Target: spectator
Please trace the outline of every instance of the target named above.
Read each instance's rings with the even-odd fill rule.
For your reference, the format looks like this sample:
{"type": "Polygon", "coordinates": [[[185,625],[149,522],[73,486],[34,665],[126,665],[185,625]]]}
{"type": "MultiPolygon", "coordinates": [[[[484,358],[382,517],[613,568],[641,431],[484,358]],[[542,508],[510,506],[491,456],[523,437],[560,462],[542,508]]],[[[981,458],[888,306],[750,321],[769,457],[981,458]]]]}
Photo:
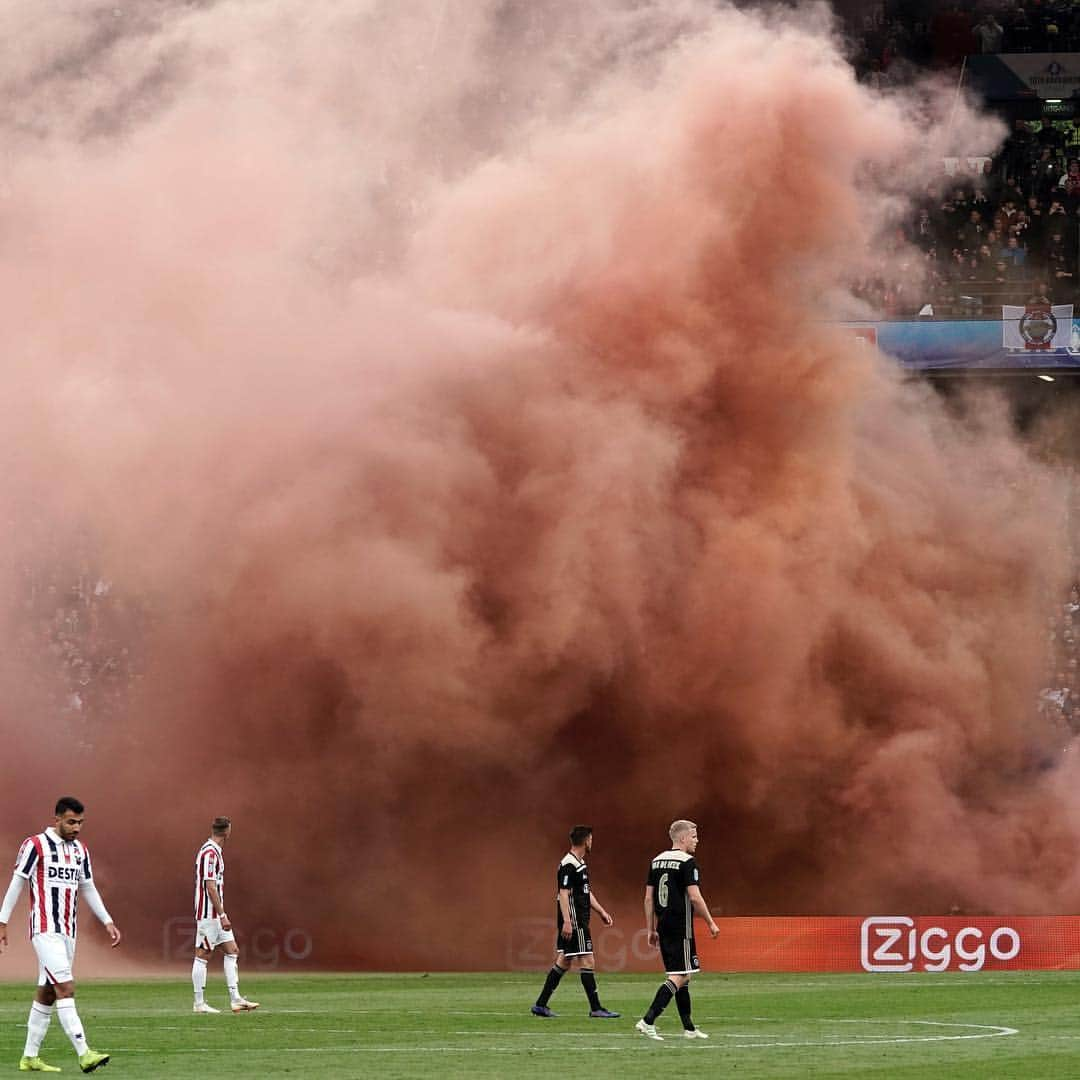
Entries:
{"type": "Polygon", "coordinates": [[[1016,236],[1010,236],[1006,241],[1005,247],[1002,252],[1002,258],[1006,260],[1010,266],[1019,271],[1025,266],[1027,253],[1020,243],[1016,236]]]}
{"type": "Polygon", "coordinates": [[[997,21],[994,15],[988,12],[982,18],[973,28],[973,33],[975,37],[979,54],[991,54],[1001,52],[1004,33],[1004,29],[997,21]]]}
{"type": "Polygon", "coordinates": [[[1027,253],[1029,249],[1028,246],[1028,236],[1029,222],[1026,212],[1019,211],[1013,223],[1009,227],[1007,234],[1009,238],[1014,238],[1018,241],[1018,245],[1027,253]]]}
{"type": "Polygon", "coordinates": [[[1026,301],[1027,304],[1053,304],[1052,298],[1053,292],[1047,280],[1039,280],[1035,283],[1033,291],[1026,301]]]}
{"type": "Polygon", "coordinates": [[[1072,119],[1070,126],[1066,128],[1064,133],[1066,150],[1076,152],[1080,152],[1080,111],[1072,119]]]}
{"type": "Polygon", "coordinates": [[[1061,188],[1067,194],[1074,194],[1080,191],[1080,159],[1070,158],[1067,165],[1066,172],[1060,176],[1057,182],[1057,186],[1061,188]]]}
{"type": "Polygon", "coordinates": [[[1074,245],[1067,244],[1064,235],[1061,231],[1055,230],[1050,233],[1046,249],[1045,258],[1048,275],[1057,282],[1059,286],[1070,286],[1075,278],[1076,266],[1074,245]]]}
{"type": "Polygon", "coordinates": [[[1064,135],[1054,125],[1053,121],[1047,117],[1042,117],[1040,129],[1036,136],[1037,143],[1044,150],[1049,150],[1052,154],[1056,154],[1064,149],[1064,135]]]}
{"type": "Polygon", "coordinates": [[[975,251],[983,242],[986,230],[981,213],[977,210],[970,210],[967,222],[959,229],[959,237],[962,247],[968,251],[975,251]]]}
{"type": "Polygon", "coordinates": [[[1037,192],[1027,192],[1025,195],[1025,190],[1016,175],[1012,174],[1006,177],[1005,185],[1000,194],[999,203],[1010,199],[1018,205],[1022,205],[1030,195],[1035,195],[1037,192]]]}
{"type": "Polygon", "coordinates": [[[1047,197],[1051,189],[1057,185],[1061,176],[1061,165],[1050,148],[1045,146],[1040,150],[1038,159],[1031,164],[1029,193],[1043,199],[1047,197]]]}
{"type": "Polygon", "coordinates": [[[1030,23],[1026,12],[1022,7],[1018,7],[1013,13],[1007,32],[1007,41],[1008,51],[1025,53],[1032,51],[1032,35],[1030,23]]]}
{"type": "Polygon", "coordinates": [[[1026,122],[1021,118],[1017,118],[1014,123],[1014,127],[1003,147],[1002,152],[1006,163],[1007,173],[1016,176],[1026,174],[1028,169],[1035,145],[1034,138],[1026,122]]]}
{"type": "Polygon", "coordinates": [[[925,252],[936,246],[937,230],[927,208],[923,207],[917,211],[916,218],[910,229],[909,240],[925,252]]]}
{"type": "Polygon", "coordinates": [[[1033,197],[1028,200],[1026,209],[1027,225],[1025,235],[1026,242],[1029,252],[1040,252],[1043,246],[1045,220],[1046,216],[1038,199],[1033,197]]]}
{"type": "Polygon", "coordinates": [[[1058,187],[1051,198],[1047,216],[1047,228],[1063,228],[1059,219],[1068,217],[1064,204],[1064,192],[1058,187]]]}

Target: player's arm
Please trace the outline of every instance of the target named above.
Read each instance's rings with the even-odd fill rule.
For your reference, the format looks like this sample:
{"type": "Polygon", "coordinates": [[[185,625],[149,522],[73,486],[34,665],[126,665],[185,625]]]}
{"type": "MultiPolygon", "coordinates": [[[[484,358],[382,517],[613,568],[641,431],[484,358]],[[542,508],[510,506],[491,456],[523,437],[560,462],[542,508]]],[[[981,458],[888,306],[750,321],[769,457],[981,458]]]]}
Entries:
{"type": "Polygon", "coordinates": [[[647,939],[650,946],[656,946],[658,938],[656,928],[656,919],[654,905],[654,887],[650,884],[645,886],[644,901],[645,926],[647,934],[647,939]]]}
{"type": "Polygon", "coordinates": [[[0,908],[0,953],[7,947],[7,924],[25,885],[26,879],[17,872],[12,874],[12,879],[0,908]]]}
{"type": "Polygon", "coordinates": [[[558,901],[562,915],[562,925],[561,936],[567,939],[569,939],[575,927],[572,920],[569,901],[570,895],[569,889],[565,888],[560,888],[558,894],[558,901]]]}
{"type": "Polygon", "coordinates": [[[231,929],[231,924],[225,911],[223,905],[216,881],[207,878],[204,883],[211,900],[215,913],[221,922],[222,929],[227,930],[231,929]]]}
{"type": "Polygon", "coordinates": [[[84,879],[79,885],[80,893],[92,912],[104,926],[109,936],[111,945],[113,949],[121,943],[122,935],[106,908],[92,879],[84,879]]]}
{"type": "Polygon", "coordinates": [[[594,894],[590,892],[590,905],[591,909],[597,912],[605,925],[609,926],[613,924],[613,916],[606,911],[599,902],[594,894]]]}
{"type": "Polygon", "coordinates": [[[686,890],[694,912],[705,921],[711,936],[716,939],[720,931],[703,897],[698,885],[689,885],[686,890]]]}

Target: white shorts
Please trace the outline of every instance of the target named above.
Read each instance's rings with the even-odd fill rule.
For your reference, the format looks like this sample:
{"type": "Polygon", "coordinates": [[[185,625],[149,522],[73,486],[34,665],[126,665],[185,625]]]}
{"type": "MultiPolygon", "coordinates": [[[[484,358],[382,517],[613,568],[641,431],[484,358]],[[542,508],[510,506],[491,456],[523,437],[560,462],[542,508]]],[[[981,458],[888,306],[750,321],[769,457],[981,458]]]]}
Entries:
{"type": "Polygon", "coordinates": [[[32,944],[39,962],[38,986],[69,982],[73,980],[73,962],[77,939],[59,933],[49,932],[32,935],[32,944]]]}
{"type": "Polygon", "coordinates": [[[196,928],[195,941],[195,947],[213,950],[216,946],[235,940],[233,930],[223,930],[220,918],[215,917],[206,919],[198,920],[196,928]]]}

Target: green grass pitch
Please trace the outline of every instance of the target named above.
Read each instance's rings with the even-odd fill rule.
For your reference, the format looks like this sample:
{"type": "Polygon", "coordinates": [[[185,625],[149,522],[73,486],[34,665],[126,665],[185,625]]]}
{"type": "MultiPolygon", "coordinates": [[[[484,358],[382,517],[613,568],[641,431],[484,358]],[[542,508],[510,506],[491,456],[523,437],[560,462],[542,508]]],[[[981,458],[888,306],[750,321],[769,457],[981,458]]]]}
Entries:
{"type": "MultiPolygon", "coordinates": [[[[1080,1078],[1080,973],[983,973],[971,975],[701,975],[693,983],[695,1021],[712,1036],[708,1042],[684,1040],[673,1004],[658,1024],[664,1043],[646,1041],[631,1028],[658,986],[659,976],[603,974],[598,977],[604,1004],[623,1013],[620,1021],[589,1020],[579,981],[568,975],[552,1002],[560,1018],[542,1021],[528,1014],[543,975],[491,974],[261,976],[251,970],[243,975],[243,991],[263,1004],[253,1015],[193,1016],[189,983],[183,980],[99,981],[82,974],[78,1005],[93,1047],[114,1055],[102,1078],[129,1076],[156,1080],[252,1078],[306,1075],[350,1077],[619,1077],[721,1075],[750,1080],[781,1077],[860,1078],[1080,1078]]],[[[22,1049],[30,994],[29,984],[0,983],[0,1071],[15,1072],[22,1049]]],[[[54,1018],[41,1056],[68,1075],[79,1075],[72,1050],[54,1018]]],[[[219,971],[207,990],[210,1003],[227,1008],[219,971]]]]}

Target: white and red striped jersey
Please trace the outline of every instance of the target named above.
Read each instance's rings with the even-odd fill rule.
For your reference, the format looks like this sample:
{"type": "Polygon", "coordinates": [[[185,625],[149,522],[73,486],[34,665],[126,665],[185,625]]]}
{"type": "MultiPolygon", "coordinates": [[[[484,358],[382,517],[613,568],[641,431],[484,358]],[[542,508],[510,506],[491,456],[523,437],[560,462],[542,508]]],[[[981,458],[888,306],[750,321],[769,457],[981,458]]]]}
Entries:
{"type": "Polygon", "coordinates": [[[222,904],[224,895],[224,865],[222,849],[212,838],[204,842],[196,855],[195,866],[195,920],[214,918],[216,914],[212,901],[206,887],[206,881],[215,881],[222,904]]]}
{"type": "Polygon", "coordinates": [[[14,873],[30,882],[30,935],[54,932],[76,937],[77,917],[80,886],[93,882],[90,852],[81,840],[64,841],[53,827],[49,827],[43,832],[26,839],[20,847],[14,873]]]}

